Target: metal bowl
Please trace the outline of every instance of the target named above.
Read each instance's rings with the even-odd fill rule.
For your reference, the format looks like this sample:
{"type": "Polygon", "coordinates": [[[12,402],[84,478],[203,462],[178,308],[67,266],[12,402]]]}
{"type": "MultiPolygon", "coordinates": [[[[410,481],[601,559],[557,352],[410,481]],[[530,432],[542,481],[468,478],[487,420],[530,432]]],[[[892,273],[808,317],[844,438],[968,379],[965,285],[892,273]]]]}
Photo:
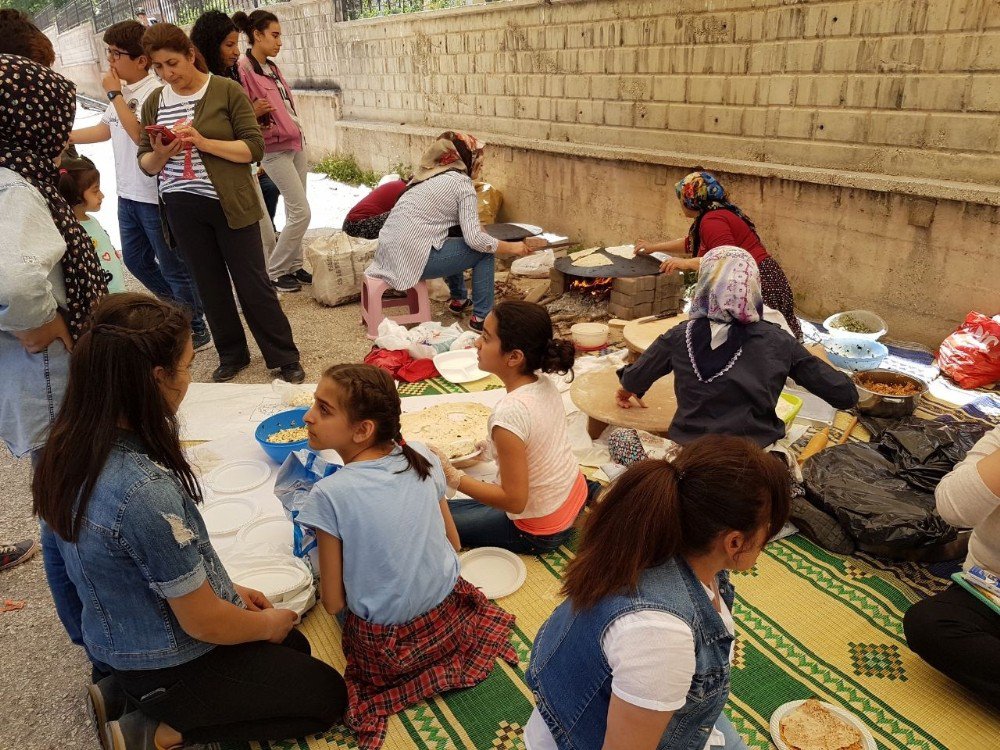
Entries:
{"type": "Polygon", "coordinates": [[[928,389],[928,385],[923,381],[911,376],[885,369],[878,369],[853,374],[852,379],[859,393],[858,411],[869,416],[895,418],[911,415],[915,410],[920,399],[928,389]],[[890,396],[870,390],[858,381],[864,381],[889,385],[914,385],[921,389],[918,393],[907,396],[890,396]]]}

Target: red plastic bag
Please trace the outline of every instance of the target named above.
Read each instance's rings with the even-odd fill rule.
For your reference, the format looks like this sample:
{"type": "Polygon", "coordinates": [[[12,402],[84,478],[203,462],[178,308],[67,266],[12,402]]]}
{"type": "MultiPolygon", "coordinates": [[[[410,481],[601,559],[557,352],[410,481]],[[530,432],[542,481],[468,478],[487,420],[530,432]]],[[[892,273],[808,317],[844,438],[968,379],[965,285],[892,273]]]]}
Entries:
{"type": "Polygon", "coordinates": [[[413,358],[404,350],[388,350],[375,347],[365,356],[364,361],[367,364],[373,365],[385,370],[395,377],[399,369],[411,362],[413,358]]]}
{"type": "Polygon", "coordinates": [[[941,371],[955,381],[961,388],[973,389],[989,385],[1000,380],[1000,315],[993,319],[977,312],[970,312],[965,321],[955,332],[947,337],[941,345],[938,356],[938,361],[941,371]]]}
{"type": "Polygon", "coordinates": [[[436,377],[440,374],[436,368],[432,359],[417,359],[406,364],[397,371],[396,376],[398,379],[408,383],[412,383],[431,378],[436,377]]]}

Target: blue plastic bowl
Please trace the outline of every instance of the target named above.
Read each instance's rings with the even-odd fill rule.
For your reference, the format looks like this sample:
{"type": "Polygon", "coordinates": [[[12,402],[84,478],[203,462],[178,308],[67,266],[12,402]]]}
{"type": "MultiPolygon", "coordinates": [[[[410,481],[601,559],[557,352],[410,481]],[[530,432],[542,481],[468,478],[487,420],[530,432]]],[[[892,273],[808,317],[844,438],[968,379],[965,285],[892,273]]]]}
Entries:
{"type": "Polygon", "coordinates": [[[291,443],[275,443],[267,441],[267,437],[283,429],[305,426],[304,417],[309,407],[299,407],[275,414],[262,421],[255,430],[255,437],[264,452],[280,466],[291,452],[308,447],[308,439],[291,443]]]}
{"type": "Polygon", "coordinates": [[[877,369],[888,355],[888,348],[880,342],[858,337],[831,337],[824,343],[830,360],[836,367],[857,372],[877,369]]]}

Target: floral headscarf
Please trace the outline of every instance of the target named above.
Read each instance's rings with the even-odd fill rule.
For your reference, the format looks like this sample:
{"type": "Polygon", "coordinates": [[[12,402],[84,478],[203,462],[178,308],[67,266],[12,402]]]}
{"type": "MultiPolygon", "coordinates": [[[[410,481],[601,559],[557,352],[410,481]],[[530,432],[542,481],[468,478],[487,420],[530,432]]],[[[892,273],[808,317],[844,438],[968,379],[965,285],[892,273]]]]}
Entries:
{"type": "Polygon", "coordinates": [[[734,204],[728,201],[723,185],[710,173],[704,171],[690,173],[675,185],[675,193],[686,209],[698,212],[698,216],[693,220],[687,239],[687,248],[693,256],[698,257],[700,239],[699,228],[702,217],[709,211],[721,209],[729,210],[744,220],[756,236],[755,224],[734,204]]]}
{"type": "Polygon", "coordinates": [[[441,134],[422,156],[419,166],[409,184],[411,187],[447,171],[461,171],[472,177],[482,159],[485,145],[473,136],[453,131],[448,131],[441,134]]]}
{"type": "Polygon", "coordinates": [[[743,249],[732,246],[721,246],[706,253],[702,259],[697,283],[691,304],[686,332],[688,353],[696,374],[701,382],[709,382],[728,371],[740,356],[747,334],[746,325],[762,320],[763,308],[759,269],[752,256],[743,249]]]}
{"type": "Polygon", "coordinates": [[[66,323],[74,340],[79,337],[90,318],[91,310],[107,292],[105,277],[92,240],[83,229],[57,188],[59,172],[54,162],[66,146],[75,116],[75,84],[50,69],[21,56],[0,54],[0,166],[17,173],[36,188],[46,200],[53,221],[66,242],[66,251],[61,260],[67,299],[66,323]]]}

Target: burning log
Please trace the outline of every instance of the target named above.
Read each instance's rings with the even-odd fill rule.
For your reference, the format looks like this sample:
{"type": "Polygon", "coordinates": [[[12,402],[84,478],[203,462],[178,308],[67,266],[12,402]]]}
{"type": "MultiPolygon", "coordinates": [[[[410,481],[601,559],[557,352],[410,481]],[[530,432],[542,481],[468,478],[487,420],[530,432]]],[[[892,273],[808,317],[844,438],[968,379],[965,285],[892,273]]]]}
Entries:
{"type": "Polygon", "coordinates": [[[581,295],[599,299],[605,299],[610,296],[614,279],[610,277],[596,277],[594,278],[578,278],[570,282],[570,290],[579,292],[581,295]]]}

